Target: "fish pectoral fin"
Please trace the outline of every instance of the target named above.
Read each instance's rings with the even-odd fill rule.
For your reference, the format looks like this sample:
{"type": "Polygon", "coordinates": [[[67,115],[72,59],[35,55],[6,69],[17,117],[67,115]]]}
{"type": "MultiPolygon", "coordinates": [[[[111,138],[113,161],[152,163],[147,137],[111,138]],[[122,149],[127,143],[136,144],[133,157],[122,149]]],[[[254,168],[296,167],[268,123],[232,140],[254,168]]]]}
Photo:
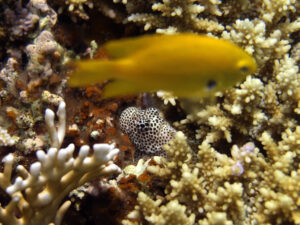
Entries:
{"type": "Polygon", "coordinates": [[[148,47],[148,46],[153,45],[154,42],[155,44],[155,40],[159,40],[161,36],[162,35],[144,35],[146,36],[135,38],[129,38],[113,41],[111,41],[104,45],[103,47],[106,53],[113,59],[117,59],[126,57],[138,51],[148,47]]]}
{"type": "Polygon", "coordinates": [[[119,96],[137,94],[143,91],[135,84],[129,81],[121,80],[114,80],[112,81],[106,85],[103,93],[103,97],[107,98],[119,96]]]}

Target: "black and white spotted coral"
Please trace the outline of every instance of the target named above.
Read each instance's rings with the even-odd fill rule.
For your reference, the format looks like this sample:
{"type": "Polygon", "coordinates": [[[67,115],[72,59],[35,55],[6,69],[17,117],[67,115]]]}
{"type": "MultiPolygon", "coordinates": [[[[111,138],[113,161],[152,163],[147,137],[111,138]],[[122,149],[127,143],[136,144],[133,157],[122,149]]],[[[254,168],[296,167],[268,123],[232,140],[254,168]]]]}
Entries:
{"type": "Polygon", "coordinates": [[[154,108],[149,108],[144,110],[134,107],[129,107],[123,111],[120,117],[120,127],[123,133],[128,134],[129,138],[136,148],[135,153],[135,159],[154,156],[165,156],[165,152],[163,148],[163,145],[168,143],[173,137],[176,131],[175,129],[170,126],[170,124],[161,117],[158,110],[154,108]]]}

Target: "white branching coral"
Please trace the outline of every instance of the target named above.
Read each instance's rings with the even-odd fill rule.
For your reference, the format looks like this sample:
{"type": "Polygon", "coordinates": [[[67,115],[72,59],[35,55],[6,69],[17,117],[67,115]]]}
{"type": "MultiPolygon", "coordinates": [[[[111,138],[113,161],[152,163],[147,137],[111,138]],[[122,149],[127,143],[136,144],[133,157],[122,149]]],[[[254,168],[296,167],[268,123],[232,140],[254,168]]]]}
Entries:
{"type": "Polygon", "coordinates": [[[18,137],[14,136],[11,136],[7,131],[5,128],[0,127],[0,146],[10,146],[15,145],[18,140],[18,137]]]}
{"type": "Polygon", "coordinates": [[[160,1],[138,2],[130,0],[126,1],[115,0],[114,2],[121,2],[126,5],[126,9],[130,15],[124,22],[133,22],[144,25],[144,30],[146,31],[154,28],[158,33],[168,33],[166,34],[185,31],[198,31],[219,32],[224,30],[224,26],[217,22],[217,17],[223,15],[218,6],[222,2],[218,0],[208,1],[209,0],[176,1],[170,1],[166,0],[160,1]],[[205,15],[207,14],[211,14],[211,18],[202,18],[201,15],[205,15]],[[145,12],[138,11],[142,8],[146,9],[145,12]],[[153,11],[153,13],[148,13],[149,9],[153,11]],[[144,7],[138,7],[139,4],[144,7]]]}
{"type": "Polygon", "coordinates": [[[77,15],[81,18],[86,20],[89,19],[89,16],[85,13],[84,6],[88,6],[89,8],[93,8],[93,2],[88,0],[66,0],[65,3],[67,6],[68,4],[68,10],[76,15],[77,15]]]}
{"type": "Polygon", "coordinates": [[[57,115],[59,120],[58,123],[58,130],[56,127],[54,121],[55,115],[53,111],[49,109],[46,109],[45,114],[45,121],[50,135],[51,141],[51,147],[58,149],[59,149],[63,141],[65,135],[66,127],[66,108],[65,110],[66,105],[65,102],[61,102],[58,107],[57,115]]]}
{"type": "Polygon", "coordinates": [[[177,99],[176,95],[175,97],[173,93],[165,91],[157,91],[157,93],[156,93],[158,97],[162,99],[165,105],[167,105],[169,103],[173,106],[177,105],[176,104],[176,99],[177,99]]]}
{"type": "Polygon", "coordinates": [[[287,130],[283,133],[282,141],[278,142],[274,141],[267,132],[260,137],[264,148],[267,152],[267,156],[263,155],[260,150],[251,142],[245,144],[241,147],[234,145],[231,149],[231,156],[220,153],[208,143],[203,141],[195,153],[187,143],[187,139],[182,132],[177,132],[174,139],[169,142],[165,147],[168,157],[166,162],[158,165],[147,166],[146,171],[160,178],[161,182],[167,182],[164,186],[164,195],[154,197],[148,192],[147,188],[138,194],[138,204],[123,222],[124,225],[138,224],[138,218],[143,218],[150,224],[230,224],[299,224],[299,194],[300,188],[299,177],[299,140],[300,128],[298,127],[295,131],[287,130]],[[173,216],[171,221],[169,215],[173,216]]]}
{"type": "Polygon", "coordinates": [[[170,201],[167,205],[159,207],[161,205],[161,201],[159,200],[154,201],[141,191],[138,195],[138,200],[142,207],[141,207],[145,214],[145,219],[151,223],[151,224],[164,225],[162,224],[176,225],[181,224],[190,225],[194,224],[194,219],[195,221],[194,215],[187,217],[185,212],[186,210],[186,206],[182,205],[176,200],[170,201]]]}
{"type": "Polygon", "coordinates": [[[65,148],[59,149],[64,137],[66,115],[64,102],[61,102],[57,113],[59,118],[58,131],[56,130],[54,120],[54,113],[49,109],[46,110],[46,119],[52,141],[52,146],[46,153],[42,150],[37,151],[37,157],[38,161],[32,164],[28,170],[22,165],[17,166],[17,176],[12,184],[11,181],[15,158],[13,154],[7,155],[4,159],[4,170],[0,175],[0,187],[11,197],[11,201],[5,206],[0,206],[0,224],[11,225],[45,225],[52,224],[59,225],[62,221],[63,215],[71,204],[70,201],[62,202],[65,197],[74,189],[82,185],[87,182],[102,176],[120,172],[120,168],[111,161],[119,151],[113,144],[95,144],[93,147],[93,152],[89,157],[90,147],[85,145],[81,147],[77,157],[73,157],[73,153],[75,149],[74,144],[70,144],[65,148]]]}
{"type": "Polygon", "coordinates": [[[248,18],[244,20],[237,19],[232,26],[227,26],[225,31],[222,34],[222,38],[232,41],[239,45],[244,47],[246,51],[254,56],[259,66],[271,59],[278,59],[287,54],[291,47],[290,42],[290,35],[300,29],[300,22],[298,19],[292,23],[286,23],[275,26],[272,30],[272,32],[268,31],[267,24],[262,20],[258,19],[250,20],[248,18]]]}

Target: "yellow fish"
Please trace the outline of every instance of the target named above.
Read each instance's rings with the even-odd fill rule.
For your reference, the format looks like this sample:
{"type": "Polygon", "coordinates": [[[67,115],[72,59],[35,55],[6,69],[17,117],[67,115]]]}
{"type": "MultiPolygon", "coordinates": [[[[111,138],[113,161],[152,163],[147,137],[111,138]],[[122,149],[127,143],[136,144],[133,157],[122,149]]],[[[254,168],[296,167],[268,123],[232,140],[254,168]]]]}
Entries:
{"type": "Polygon", "coordinates": [[[232,43],[227,41],[201,35],[186,33],[171,35],[157,35],[157,34],[119,40],[106,43],[103,48],[110,58],[109,60],[83,60],[75,63],[77,69],[73,75],[69,78],[68,82],[71,87],[78,87],[101,82],[108,79],[114,79],[107,86],[104,91],[104,97],[110,97],[127,94],[133,94],[141,92],[149,92],[161,90],[169,91],[180,97],[202,97],[214,92],[223,90],[233,85],[237,82],[243,79],[247,75],[256,72],[256,64],[253,58],[240,48],[232,43]]]}

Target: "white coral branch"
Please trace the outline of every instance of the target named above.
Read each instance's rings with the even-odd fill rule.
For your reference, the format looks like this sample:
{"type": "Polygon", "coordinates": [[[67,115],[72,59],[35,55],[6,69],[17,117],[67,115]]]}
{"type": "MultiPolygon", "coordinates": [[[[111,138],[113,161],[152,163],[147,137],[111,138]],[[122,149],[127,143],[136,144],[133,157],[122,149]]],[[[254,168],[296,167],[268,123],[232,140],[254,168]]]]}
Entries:
{"type": "MultiPolygon", "coordinates": [[[[10,154],[4,158],[4,172],[0,174],[0,187],[10,195],[12,199],[6,207],[0,207],[0,221],[7,225],[42,225],[53,224],[58,225],[62,222],[63,215],[71,204],[68,200],[62,204],[62,200],[68,195],[70,191],[87,182],[99,177],[121,171],[119,167],[110,161],[118,154],[119,150],[115,148],[113,144],[95,144],[93,147],[93,154],[89,156],[90,147],[85,145],[80,148],[77,158],[72,156],[75,149],[74,144],[70,144],[65,148],[60,149],[53,147],[46,152],[42,150],[37,151],[37,159],[39,160],[31,165],[29,171],[20,165],[16,168],[18,176],[12,185],[10,182],[12,171],[12,167],[14,160],[14,156],[10,154]],[[16,211],[20,211],[21,218],[14,216],[16,211]]],[[[48,108],[45,114],[47,126],[48,126],[53,146],[57,147],[61,145],[65,132],[66,121],[65,102],[59,104],[57,115],[59,120],[57,131],[54,124],[54,112],[48,108]]]]}
{"type": "Polygon", "coordinates": [[[50,135],[51,141],[51,147],[57,148],[58,149],[61,145],[64,139],[66,127],[66,112],[65,108],[66,106],[65,102],[61,102],[59,105],[58,109],[57,114],[59,120],[57,130],[54,121],[55,116],[54,112],[50,109],[46,109],[45,114],[45,121],[50,135]]]}

